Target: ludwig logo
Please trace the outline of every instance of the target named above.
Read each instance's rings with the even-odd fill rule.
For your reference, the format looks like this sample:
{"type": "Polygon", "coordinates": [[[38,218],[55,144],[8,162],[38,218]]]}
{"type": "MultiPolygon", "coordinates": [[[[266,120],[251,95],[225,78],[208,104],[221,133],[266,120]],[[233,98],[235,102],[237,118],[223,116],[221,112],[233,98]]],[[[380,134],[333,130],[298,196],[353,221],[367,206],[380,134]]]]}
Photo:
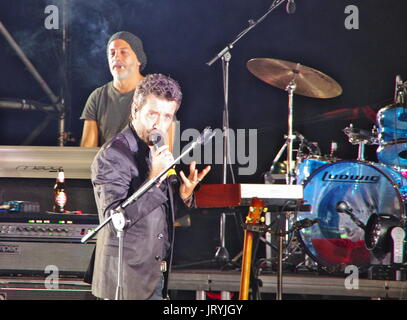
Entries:
{"type": "Polygon", "coordinates": [[[322,178],[322,181],[340,182],[365,183],[376,183],[380,180],[380,176],[372,175],[366,175],[344,174],[332,174],[328,172],[325,172],[322,178]]]}

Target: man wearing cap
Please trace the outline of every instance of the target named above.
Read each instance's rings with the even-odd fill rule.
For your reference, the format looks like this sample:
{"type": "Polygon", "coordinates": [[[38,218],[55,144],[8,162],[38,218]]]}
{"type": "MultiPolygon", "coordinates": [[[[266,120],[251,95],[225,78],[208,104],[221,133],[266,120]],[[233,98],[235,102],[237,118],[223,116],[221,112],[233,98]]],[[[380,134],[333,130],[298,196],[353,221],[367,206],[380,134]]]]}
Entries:
{"type": "Polygon", "coordinates": [[[80,147],[96,147],[101,145],[123,129],[127,125],[134,91],[137,85],[145,78],[140,72],[145,68],[147,61],[142,42],[138,37],[131,33],[126,31],[114,33],[110,38],[107,45],[107,54],[110,71],[113,77],[112,81],[94,90],[88,98],[80,119],[84,120],[83,132],[80,147]]]}

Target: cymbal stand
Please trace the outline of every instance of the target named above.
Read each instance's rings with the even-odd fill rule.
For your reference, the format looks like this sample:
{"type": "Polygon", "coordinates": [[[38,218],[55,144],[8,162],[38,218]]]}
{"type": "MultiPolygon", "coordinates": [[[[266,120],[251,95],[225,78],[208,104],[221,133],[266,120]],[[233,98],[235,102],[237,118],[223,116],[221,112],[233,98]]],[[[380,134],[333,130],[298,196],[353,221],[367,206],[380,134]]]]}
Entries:
{"type": "Polygon", "coordinates": [[[364,157],[365,151],[365,142],[363,141],[358,143],[358,155],[357,160],[360,161],[364,161],[365,159],[365,155],[364,157]]]}
{"type": "MultiPolygon", "coordinates": [[[[301,64],[297,63],[293,78],[286,87],[286,91],[288,92],[288,122],[287,147],[287,184],[292,185],[294,182],[295,175],[293,163],[293,142],[297,135],[293,135],[293,99],[294,93],[296,89],[296,78],[299,72],[300,65],[301,64]]],[[[283,282],[283,258],[284,242],[285,236],[288,232],[287,227],[287,218],[285,215],[281,214],[278,220],[279,229],[278,236],[278,254],[277,277],[277,285],[276,300],[282,300],[283,282]]]]}
{"type": "Polygon", "coordinates": [[[293,70],[294,74],[293,78],[286,87],[286,91],[288,92],[288,124],[287,147],[287,184],[293,184],[294,180],[293,163],[293,142],[295,138],[293,134],[293,96],[297,86],[296,83],[296,78],[299,72],[300,65],[298,62],[296,68],[297,69],[293,70]]]}
{"type": "Polygon", "coordinates": [[[281,157],[283,153],[287,147],[288,143],[287,139],[286,141],[282,146],[274,159],[270,168],[270,173],[273,173],[274,168],[278,161],[281,157]]]}
{"type": "Polygon", "coordinates": [[[270,170],[271,173],[275,166],[285,150],[287,148],[287,171],[286,182],[291,185],[294,183],[295,175],[293,161],[293,142],[298,138],[297,134],[293,134],[293,96],[297,86],[296,83],[296,78],[299,72],[300,64],[298,63],[295,70],[293,70],[294,76],[292,80],[288,84],[285,90],[288,92],[288,133],[286,137],[286,141],[280,149],[273,161],[270,170]]]}

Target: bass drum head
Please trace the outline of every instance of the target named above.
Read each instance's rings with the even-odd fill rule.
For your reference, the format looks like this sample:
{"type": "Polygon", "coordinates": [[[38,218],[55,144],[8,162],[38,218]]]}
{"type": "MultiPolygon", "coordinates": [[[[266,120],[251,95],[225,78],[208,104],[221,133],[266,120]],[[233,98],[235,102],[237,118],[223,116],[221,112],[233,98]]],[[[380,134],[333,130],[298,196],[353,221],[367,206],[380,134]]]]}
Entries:
{"type": "Polygon", "coordinates": [[[372,214],[389,214],[404,219],[405,213],[404,203],[401,194],[394,184],[406,185],[405,179],[399,173],[384,165],[352,161],[343,161],[335,163],[328,164],[316,170],[304,184],[304,200],[311,205],[311,212],[298,212],[297,219],[319,219],[319,223],[315,224],[311,227],[300,230],[299,237],[307,252],[315,261],[324,266],[331,267],[339,267],[345,265],[354,265],[360,267],[370,266],[373,257],[370,252],[364,245],[364,230],[356,225],[347,213],[338,213],[335,208],[339,202],[346,201],[351,207],[356,218],[365,225],[372,214]]]}

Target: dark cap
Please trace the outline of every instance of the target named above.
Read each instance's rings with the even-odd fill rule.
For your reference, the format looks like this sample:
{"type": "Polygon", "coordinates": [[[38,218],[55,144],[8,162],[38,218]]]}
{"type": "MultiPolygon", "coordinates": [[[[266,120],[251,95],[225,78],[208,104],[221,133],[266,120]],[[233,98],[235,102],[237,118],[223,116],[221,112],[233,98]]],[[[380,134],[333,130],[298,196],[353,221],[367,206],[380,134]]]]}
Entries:
{"type": "Polygon", "coordinates": [[[126,31],[121,31],[112,35],[109,40],[107,44],[107,48],[108,48],[111,42],[115,40],[120,39],[126,41],[130,46],[137,56],[137,57],[141,64],[140,69],[141,72],[145,67],[147,63],[147,58],[143,48],[143,44],[141,40],[138,37],[131,33],[126,31]]]}

